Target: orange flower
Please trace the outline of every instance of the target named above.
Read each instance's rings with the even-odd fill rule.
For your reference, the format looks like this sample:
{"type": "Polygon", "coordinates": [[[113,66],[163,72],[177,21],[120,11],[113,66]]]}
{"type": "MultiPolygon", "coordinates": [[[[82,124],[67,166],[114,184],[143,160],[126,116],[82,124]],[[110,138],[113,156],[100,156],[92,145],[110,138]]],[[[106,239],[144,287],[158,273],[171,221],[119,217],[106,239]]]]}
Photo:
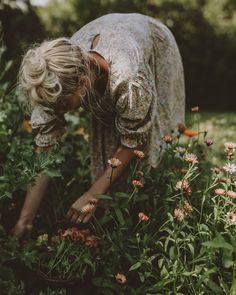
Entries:
{"type": "Polygon", "coordinates": [[[132,152],[136,155],[135,156],[141,159],[144,158],[145,154],[141,151],[139,150],[135,150],[132,152]]]}
{"type": "Polygon", "coordinates": [[[30,120],[24,119],[22,125],[23,129],[27,131],[29,133],[33,132],[32,131],[32,129],[31,125],[30,120]]]}
{"type": "Polygon", "coordinates": [[[88,135],[85,131],[85,128],[81,127],[82,128],[77,128],[79,129],[75,130],[74,134],[83,136],[83,138],[87,141],[89,141],[89,133],[88,135]]]}
{"type": "Polygon", "coordinates": [[[149,217],[142,212],[139,212],[138,215],[139,220],[142,221],[148,221],[149,219],[149,217]]]}
{"type": "Polygon", "coordinates": [[[192,107],[191,110],[193,112],[199,112],[199,106],[194,106],[196,107],[192,107]]]}
{"type": "Polygon", "coordinates": [[[125,284],[127,280],[125,275],[119,273],[114,277],[116,278],[116,282],[120,284],[125,284]]]}
{"type": "Polygon", "coordinates": [[[193,137],[198,135],[199,133],[197,131],[191,130],[187,128],[183,131],[183,134],[189,137],[193,137]]]}
{"type": "Polygon", "coordinates": [[[85,245],[92,248],[97,248],[98,246],[98,241],[97,237],[93,235],[90,235],[86,237],[85,245]]]}
{"type": "Polygon", "coordinates": [[[134,187],[139,188],[143,188],[144,187],[143,183],[139,180],[133,180],[132,183],[134,186],[134,187]]]}

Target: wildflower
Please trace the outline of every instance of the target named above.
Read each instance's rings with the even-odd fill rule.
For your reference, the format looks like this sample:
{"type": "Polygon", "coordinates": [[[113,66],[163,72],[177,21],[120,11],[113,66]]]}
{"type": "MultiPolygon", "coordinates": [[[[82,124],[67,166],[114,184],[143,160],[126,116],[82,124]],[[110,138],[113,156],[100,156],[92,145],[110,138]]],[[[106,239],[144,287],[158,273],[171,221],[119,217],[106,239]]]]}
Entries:
{"type": "Polygon", "coordinates": [[[88,235],[90,236],[87,236],[85,241],[85,245],[92,248],[97,248],[98,246],[98,241],[97,237],[93,235],[88,235]]]}
{"type": "Polygon", "coordinates": [[[144,158],[145,154],[141,151],[139,150],[135,150],[132,152],[136,155],[135,156],[141,159],[144,158]]]}
{"type": "Polygon", "coordinates": [[[198,162],[197,156],[195,154],[189,153],[187,154],[185,154],[184,159],[188,162],[193,164],[197,164],[198,162]]]}
{"type": "Polygon", "coordinates": [[[37,246],[42,246],[42,245],[47,243],[48,239],[48,234],[41,234],[43,235],[38,236],[36,243],[37,246]]]}
{"type": "Polygon", "coordinates": [[[192,206],[187,202],[185,202],[184,204],[184,208],[183,206],[185,212],[187,213],[191,213],[193,210],[192,206]]]}
{"type": "Polygon", "coordinates": [[[183,220],[185,215],[184,214],[184,213],[181,209],[177,208],[175,208],[174,213],[174,219],[175,217],[178,221],[182,221],[183,220]]]}
{"type": "Polygon", "coordinates": [[[187,128],[186,128],[183,133],[185,135],[189,137],[193,137],[198,135],[200,133],[194,130],[191,130],[187,128]]]}
{"type": "Polygon", "coordinates": [[[221,177],[218,179],[220,181],[218,182],[227,183],[228,181],[229,180],[225,177],[221,177]]]}
{"type": "Polygon", "coordinates": [[[118,159],[116,158],[112,158],[107,161],[107,162],[110,166],[110,167],[114,169],[115,168],[116,168],[123,163],[118,159]]]}
{"type": "Polygon", "coordinates": [[[230,173],[231,174],[235,173],[236,171],[236,165],[231,163],[227,163],[224,167],[223,165],[223,168],[225,171],[230,173]]]}
{"type": "Polygon", "coordinates": [[[210,146],[214,143],[212,139],[205,139],[204,142],[207,146],[210,146]]]}
{"type": "Polygon", "coordinates": [[[176,147],[174,151],[176,154],[182,155],[186,152],[186,148],[179,146],[180,147],[176,147]]]}
{"type": "Polygon", "coordinates": [[[74,133],[74,134],[83,136],[83,137],[87,142],[89,139],[89,134],[85,132],[85,128],[81,127],[82,128],[78,128],[74,133]]]}
{"type": "Polygon", "coordinates": [[[177,189],[175,190],[187,189],[189,186],[189,182],[186,180],[181,180],[183,181],[178,181],[176,184],[175,188],[177,189]]]}
{"type": "Polygon", "coordinates": [[[148,221],[149,219],[149,217],[142,212],[139,212],[138,217],[140,221],[148,221]]]}
{"type": "Polygon", "coordinates": [[[236,197],[236,192],[229,190],[230,191],[226,191],[228,192],[226,193],[229,198],[231,199],[235,199],[236,197]]]}
{"type": "Polygon", "coordinates": [[[134,186],[134,187],[139,188],[143,188],[144,187],[143,183],[139,180],[133,180],[132,183],[134,186]]]}
{"type": "Polygon", "coordinates": [[[31,125],[30,120],[24,119],[22,125],[23,129],[27,131],[29,133],[33,132],[32,131],[32,129],[31,125]]]}
{"type": "Polygon", "coordinates": [[[177,128],[179,132],[179,133],[183,134],[184,132],[187,128],[184,124],[180,123],[181,124],[178,124],[177,128]]]}
{"type": "Polygon", "coordinates": [[[190,185],[186,190],[187,191],[187,195],[190,196],[192,195],[192,189],[190,185]]]}
{"type": "Polygon", "coordinates": [[[232,213],[233,212],[229,212],[226,214],[226,218],[228,223],[231,223],[235,224],[236,222],[236,214],[232,213]]]}
{"type": "Polygon", "coordinates": [[[173,140],[173,137],[170,135],[166,135],[163,137],[163,141],[167,143],[167,144],[171,144],[173,140]]]}
{"type": "Polygon", "coordinates": [[[218,167],[214,167],[212,168],[211,169],[212,173],[219,174],[221,171],[222,170],[218,167]]]}
{"type": "Polygon", "coordinates": [[[127,280],[125,275],[119,273],[114,277],[116,278],[116,282],[120,284],[125,284],[127,280]]]}
{"type": "Polygon", "coordinates": [[[227,142],[225,143],[224,144],[225,148],[228,149],[236,149],[236,143],[231,142],[227,142]]]}
{"type": "Polygon", "coordinates": [[[191,110],[193,112],[199,112],[199,106],[194,106],[196,107],[192,107],[191,110]]]}
{"type": "Polygon", "coordinates": [[[220,196],[224,196],[225,194],[225,190],[220,188],[216,189],[215,190],[215,194],[220,196]]]}

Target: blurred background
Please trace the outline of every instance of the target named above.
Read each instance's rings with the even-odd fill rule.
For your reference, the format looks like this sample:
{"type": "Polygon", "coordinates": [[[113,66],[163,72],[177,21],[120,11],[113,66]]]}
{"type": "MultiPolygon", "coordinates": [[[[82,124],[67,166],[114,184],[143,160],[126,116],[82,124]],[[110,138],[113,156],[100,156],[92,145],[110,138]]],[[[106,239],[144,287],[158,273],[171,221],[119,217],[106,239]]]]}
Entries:
{"type": "Polygon", "coordinates": [[[178,43],[184,64],[186,85],[187,107],[198,105],[202,110],[211,111],[236,111],[236,105],[236,8],[236,0],[230,0],[30,0],[0,0],[0,19],[3,41],[7,49],[3,56],[4,60],[14,60],[14,68],[4,77],[14,85],[22,54],[27,50],[28,45],[46,39],[62,36],[69,37],[85,24],[94,19],[107,13],[118,12],[128,13],[135,12],[146,14],[159,19],[171,29],[178,43]]]}

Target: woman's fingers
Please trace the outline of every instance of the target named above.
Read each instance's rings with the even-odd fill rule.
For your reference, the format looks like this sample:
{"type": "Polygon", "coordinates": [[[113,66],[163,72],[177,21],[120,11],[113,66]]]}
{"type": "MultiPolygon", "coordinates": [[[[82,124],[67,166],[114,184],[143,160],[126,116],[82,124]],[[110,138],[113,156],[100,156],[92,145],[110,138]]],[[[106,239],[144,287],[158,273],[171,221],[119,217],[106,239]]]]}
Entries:
{"type": "Polygon", "coordinates": [[[84,216],[83,223],[87,223],[90,219],[92,215],[90,213],[88,214],[87,214],[84,216]]]}
{"type": "Polygon", "coordinates": [[[66,216],[67,219],[70,220],[74,213],[74,209],[72,208],[70,208],[67,213],[66,216]]]}

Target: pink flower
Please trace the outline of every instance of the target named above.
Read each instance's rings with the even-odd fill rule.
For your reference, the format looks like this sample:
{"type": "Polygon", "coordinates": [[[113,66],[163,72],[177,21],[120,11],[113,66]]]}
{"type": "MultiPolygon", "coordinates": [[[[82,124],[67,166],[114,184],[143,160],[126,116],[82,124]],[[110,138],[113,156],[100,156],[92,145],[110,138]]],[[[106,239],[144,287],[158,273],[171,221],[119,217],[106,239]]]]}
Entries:
{"type": "Polygon", "coordinates": [[[140,221],[148,221],[149,219],[149,217],[142,212],[139,212],[138,216],[140,221]]]}
{"type": "Polygon", "coordinates": [[[170,135],[166,135],[163,137],[163,141],[167,143],[167,144],[171,144],[173,140],[173,137],[170,135]]]}
{"type": "Polygon", "coordinates": [[[193,210],[192,206],[187,202],[185,202],[184,204],[184,208],[183,206],[185,212],[187,213],[191,213],[193,210]]]}
{"type": "Polygon", "coordinates": [[[220,196],[224,196],[225,194],[225,190],[221,188],[217,188],[219,189],[215,189],[215,194],[220,196]]]}
{"type": "Polygon", "coordinates": [[[107,161],[107,162],[110,166],[110,167],[114,169],[115,168],[116,168],[123,163],[118,159],[116,158],[112,158],[107,161]]]}
{"type": "Polygon", "coordinates": [[[228,192],[226,193],[229,198],[231,199],[235,199],[236,197],[236,193],[234,191],[228,190],[230,191],[226,191],[228,192]]]}
{"type": "Polygon", "coordinates": [[[114,277],[116,278],[116,282],[120,284],[125,284],[127,280],[125,275],[119,273],[114,277]]]}
{"type": "Polygon", "coordinates": [[[193,164],[197,164],[198,162],[197,156],[195,154],[189,153],[187,154],[185,154],[184,159],[188,162],[193,164]]]}
{"type": "Polygon", "coordinates": [[[183,211],[181,209],[177,208],[175,209],[174,210],[174,219],[175,217],[178,221],[182,221],[183,220],[185,216],[183,211]]]}
{"type": "Polygon", "coordinates": [[[144,158],[145,154],[141,151],[139,150],[135,150],[132,152],[136,155],[135,156],[141,159],[144,158]]]}
{"type": "Polygon", "coordinates": [[[132,183],[134,186],[134,187],[139,188],[143,188],[144,187],[143,183],[139,180],[133,180],[132,183]]]}

